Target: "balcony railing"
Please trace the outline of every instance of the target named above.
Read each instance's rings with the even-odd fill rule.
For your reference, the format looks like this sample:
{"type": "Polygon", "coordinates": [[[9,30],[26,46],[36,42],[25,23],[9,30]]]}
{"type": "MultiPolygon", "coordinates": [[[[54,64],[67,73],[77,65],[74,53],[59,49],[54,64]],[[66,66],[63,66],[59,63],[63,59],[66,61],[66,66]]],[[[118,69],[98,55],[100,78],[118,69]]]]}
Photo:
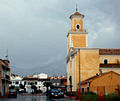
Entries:
{"type": "Polygon", "coordinates": [[[6,73],[2,71],[1,74],[2,72],[1,77],[1,79],[5,79],[10,80],[10,78],[9,74],[6,73]]]}
{"type": "Polygon", "coordinates": [[[119,67],[120,69],[120,64],[100,64],[100,67],[105,67],[106,68],[111,67],[115,68],[119,67]]]}
{"type": "Polygon", "coordinates": [[[10,76],[6,75],[6,79],[10,80],[10,76]]]}
{"type": "Polygon", "coordinates": [[[75,30],[70,29],[69,32],[77,32],[75,31],[83,32],[87,33],[87,29],[84,29],[80,30],[80,29],[73,31],[75,30]]]}

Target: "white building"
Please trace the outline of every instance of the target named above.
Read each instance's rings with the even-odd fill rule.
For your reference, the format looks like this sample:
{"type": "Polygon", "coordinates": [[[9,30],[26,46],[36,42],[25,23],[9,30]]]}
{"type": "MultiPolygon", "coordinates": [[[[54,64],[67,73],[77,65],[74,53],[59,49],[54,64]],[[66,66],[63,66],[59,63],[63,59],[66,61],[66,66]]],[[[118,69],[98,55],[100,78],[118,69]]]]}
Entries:
{"type": "Polygon", "coordinates": [[[13,86],[18,89],[20,89],[20,84],[22,84],[25,88],[27,92],[32,92],[31,85],[35,85],[37,88],[37,90],[41,90],[42,92],[46,92],[46,88],[43,83],[46,81],[50,81],[50,79],[49,79],[47,74],[43,73],[41,73],[37,75],[27,76],[22,78],[17,75],[13,74],[12,73],[10,80],[11,80],[11,84],[10,82],[9,87],[13,86]]]}
{"type": "Polygon", "coordinates": [[[41,74],[31,76],[27,76],[23,78],[22,83],[23,81],[27,92],[31,92],[32,90],[31,89],[31,85],[35,85],[37,88],[37,90],[41,90],[42,92],[46,92],[46,88],[43,83],[46,81],[47,81],[51,80],[49,79],[47,74],[43,73],[39,73],[41,74]]]}
{"type": "Polygon", "coordinates": [[[24,83],[22,82],[22,78],[17,75],[13,74],[11,74],[10,81],[11,79],[11,84],[10,82],[9,87],[14,86],[15,88],[19,88],[20,84],[24,83]]]}

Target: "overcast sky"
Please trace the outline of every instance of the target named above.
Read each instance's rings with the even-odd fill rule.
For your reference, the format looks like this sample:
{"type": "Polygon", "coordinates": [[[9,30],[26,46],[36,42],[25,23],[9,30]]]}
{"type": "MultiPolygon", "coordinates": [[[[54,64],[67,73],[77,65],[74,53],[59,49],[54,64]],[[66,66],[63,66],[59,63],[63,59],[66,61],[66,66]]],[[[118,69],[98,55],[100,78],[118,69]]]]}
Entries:
{"type": "Polygon", "coordinates": [[[35,74],[43,72],[47,73],[50,75],[54,74],[65,75],[66,71],[66,66],[67,44],[67,38],[66,36],[68,31],[71,27],[71,22],[69,16],[75,12],[75,7],[77,3],[78,7],[78,11],[85,15],[84,22],[84,29],[88,29],[88,43],[89,47],[104,48],[120,48],[120,0],[0,0],[0,58],[4,59],[6,54],[7,49],[8,49],[10,64],[13,73],[16,73],[20,75],[26,75],[35,74]]]}

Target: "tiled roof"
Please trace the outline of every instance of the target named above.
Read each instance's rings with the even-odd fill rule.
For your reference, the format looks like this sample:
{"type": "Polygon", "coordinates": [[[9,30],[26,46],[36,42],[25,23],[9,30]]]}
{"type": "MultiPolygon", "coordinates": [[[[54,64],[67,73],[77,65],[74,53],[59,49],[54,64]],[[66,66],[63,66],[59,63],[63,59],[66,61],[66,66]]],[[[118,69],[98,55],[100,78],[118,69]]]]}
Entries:
{"type": "Polygon", "coordinates": [[[38,79],[38,81],[50,81],[50,79],[48,78],[44,79],[38,79]]]}
{"type": "Polygon", "coordinates": [[[120,64],[100,64],[100,67],[104,67],[107,68],[111,67],[115,68],[120,67],[120,64]]]}
{"type": "Polygon", "coordinates": [[[70,20],[72,16],[76,15],[84,17],[84,15],[78,12],[76,12],[70,16],[70,20]]]}
{"type": "Polygon", "coordinates": [[[80,84],[85,84],[89,82],[91,80],[99,76],[100,75],[97,75],[93,76],[81,82],[83,83],[80,84]]]}
{"type": "Polygon", "coordinates": [[[99,49],[99,54],[102,55],[120,55],[120,49],[99,49]]]}
{"type": "Polygon", "coordinates": [[[76,12],[72,15],[83,15],[78,12],[76,12]]]}
{"type": "Polygon", "coordinates": [[[35,78],[23,78],[23,80],[32,80],[45,81],[49,81],[50,79],[49,78],[43,79],[38,78],[34,77],[35,78]]]}
{"type": "Polygon", "coordinates": [[[8,65],[9,64],[9,60],[4,60],[0,59],[0,63],[3,65],[8,65]]]}
{"type": "Polygon", "coordinates": [[[47,78],[52,79],[62,79],[60,80],[64,79],[63,80],[68,78],[66,77],[53,77],[50,76],[47,78]]]}
{"type": "Polygon", "coordinates": [[[38,80],[38,78],[23,78],[23,80],[38,80]]]}
{"type": "Polygon", "coordinates": [[[109,72],[102,73],[101,75],[96,75],[89,78],[81,82],[82,85],[83,83],[83,85],[89,82],[90,82],[95,79],[107,74],[112,73],[116,74],[120,76],[120,74],[117,73],[113,71],[109,71],[109,72]]]}

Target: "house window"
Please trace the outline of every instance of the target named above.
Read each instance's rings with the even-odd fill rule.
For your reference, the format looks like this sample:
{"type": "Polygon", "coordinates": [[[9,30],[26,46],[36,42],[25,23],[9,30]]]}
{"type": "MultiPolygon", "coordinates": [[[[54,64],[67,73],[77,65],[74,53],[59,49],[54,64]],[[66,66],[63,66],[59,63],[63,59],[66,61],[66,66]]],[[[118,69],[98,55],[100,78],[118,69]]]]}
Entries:
{"type": "Polygon", "coordinates": [[[90,90],[88,86],[87,89],[88,94],[90,90]]]}
{"type": "Polygon", "coordinates": [[[35,82],[35,85],[37,85],[37,82],[35,82]]]}
{"type": "Polygon", "coordinates": [[[17,84],[19,84],[17,80],[16,83],[17,84]]]}
{"type": "Polygon", "coordinates": [[[84,93],[84,88],[82,88],[82,93],[84,93]]]}
{"type": "Polygon", "coordinates": [[[69,80],[71,84],[72,81],[72,76],[69,76],[69,80]]]}
{"type": "Polygon", "coordinates": [[[57,83],[57,86],[61,85],[59,84],[61,83],[57,83]]]}
{"type": "Polygon", "coordinates": [[[108,64],[108,60],[106,58],[104,61],[104,64],[108,64]]]}
{"type": "Polygon", "coordinates": [[[26,85],[26,82],[24,82],[24,85],[26,85]]]}

